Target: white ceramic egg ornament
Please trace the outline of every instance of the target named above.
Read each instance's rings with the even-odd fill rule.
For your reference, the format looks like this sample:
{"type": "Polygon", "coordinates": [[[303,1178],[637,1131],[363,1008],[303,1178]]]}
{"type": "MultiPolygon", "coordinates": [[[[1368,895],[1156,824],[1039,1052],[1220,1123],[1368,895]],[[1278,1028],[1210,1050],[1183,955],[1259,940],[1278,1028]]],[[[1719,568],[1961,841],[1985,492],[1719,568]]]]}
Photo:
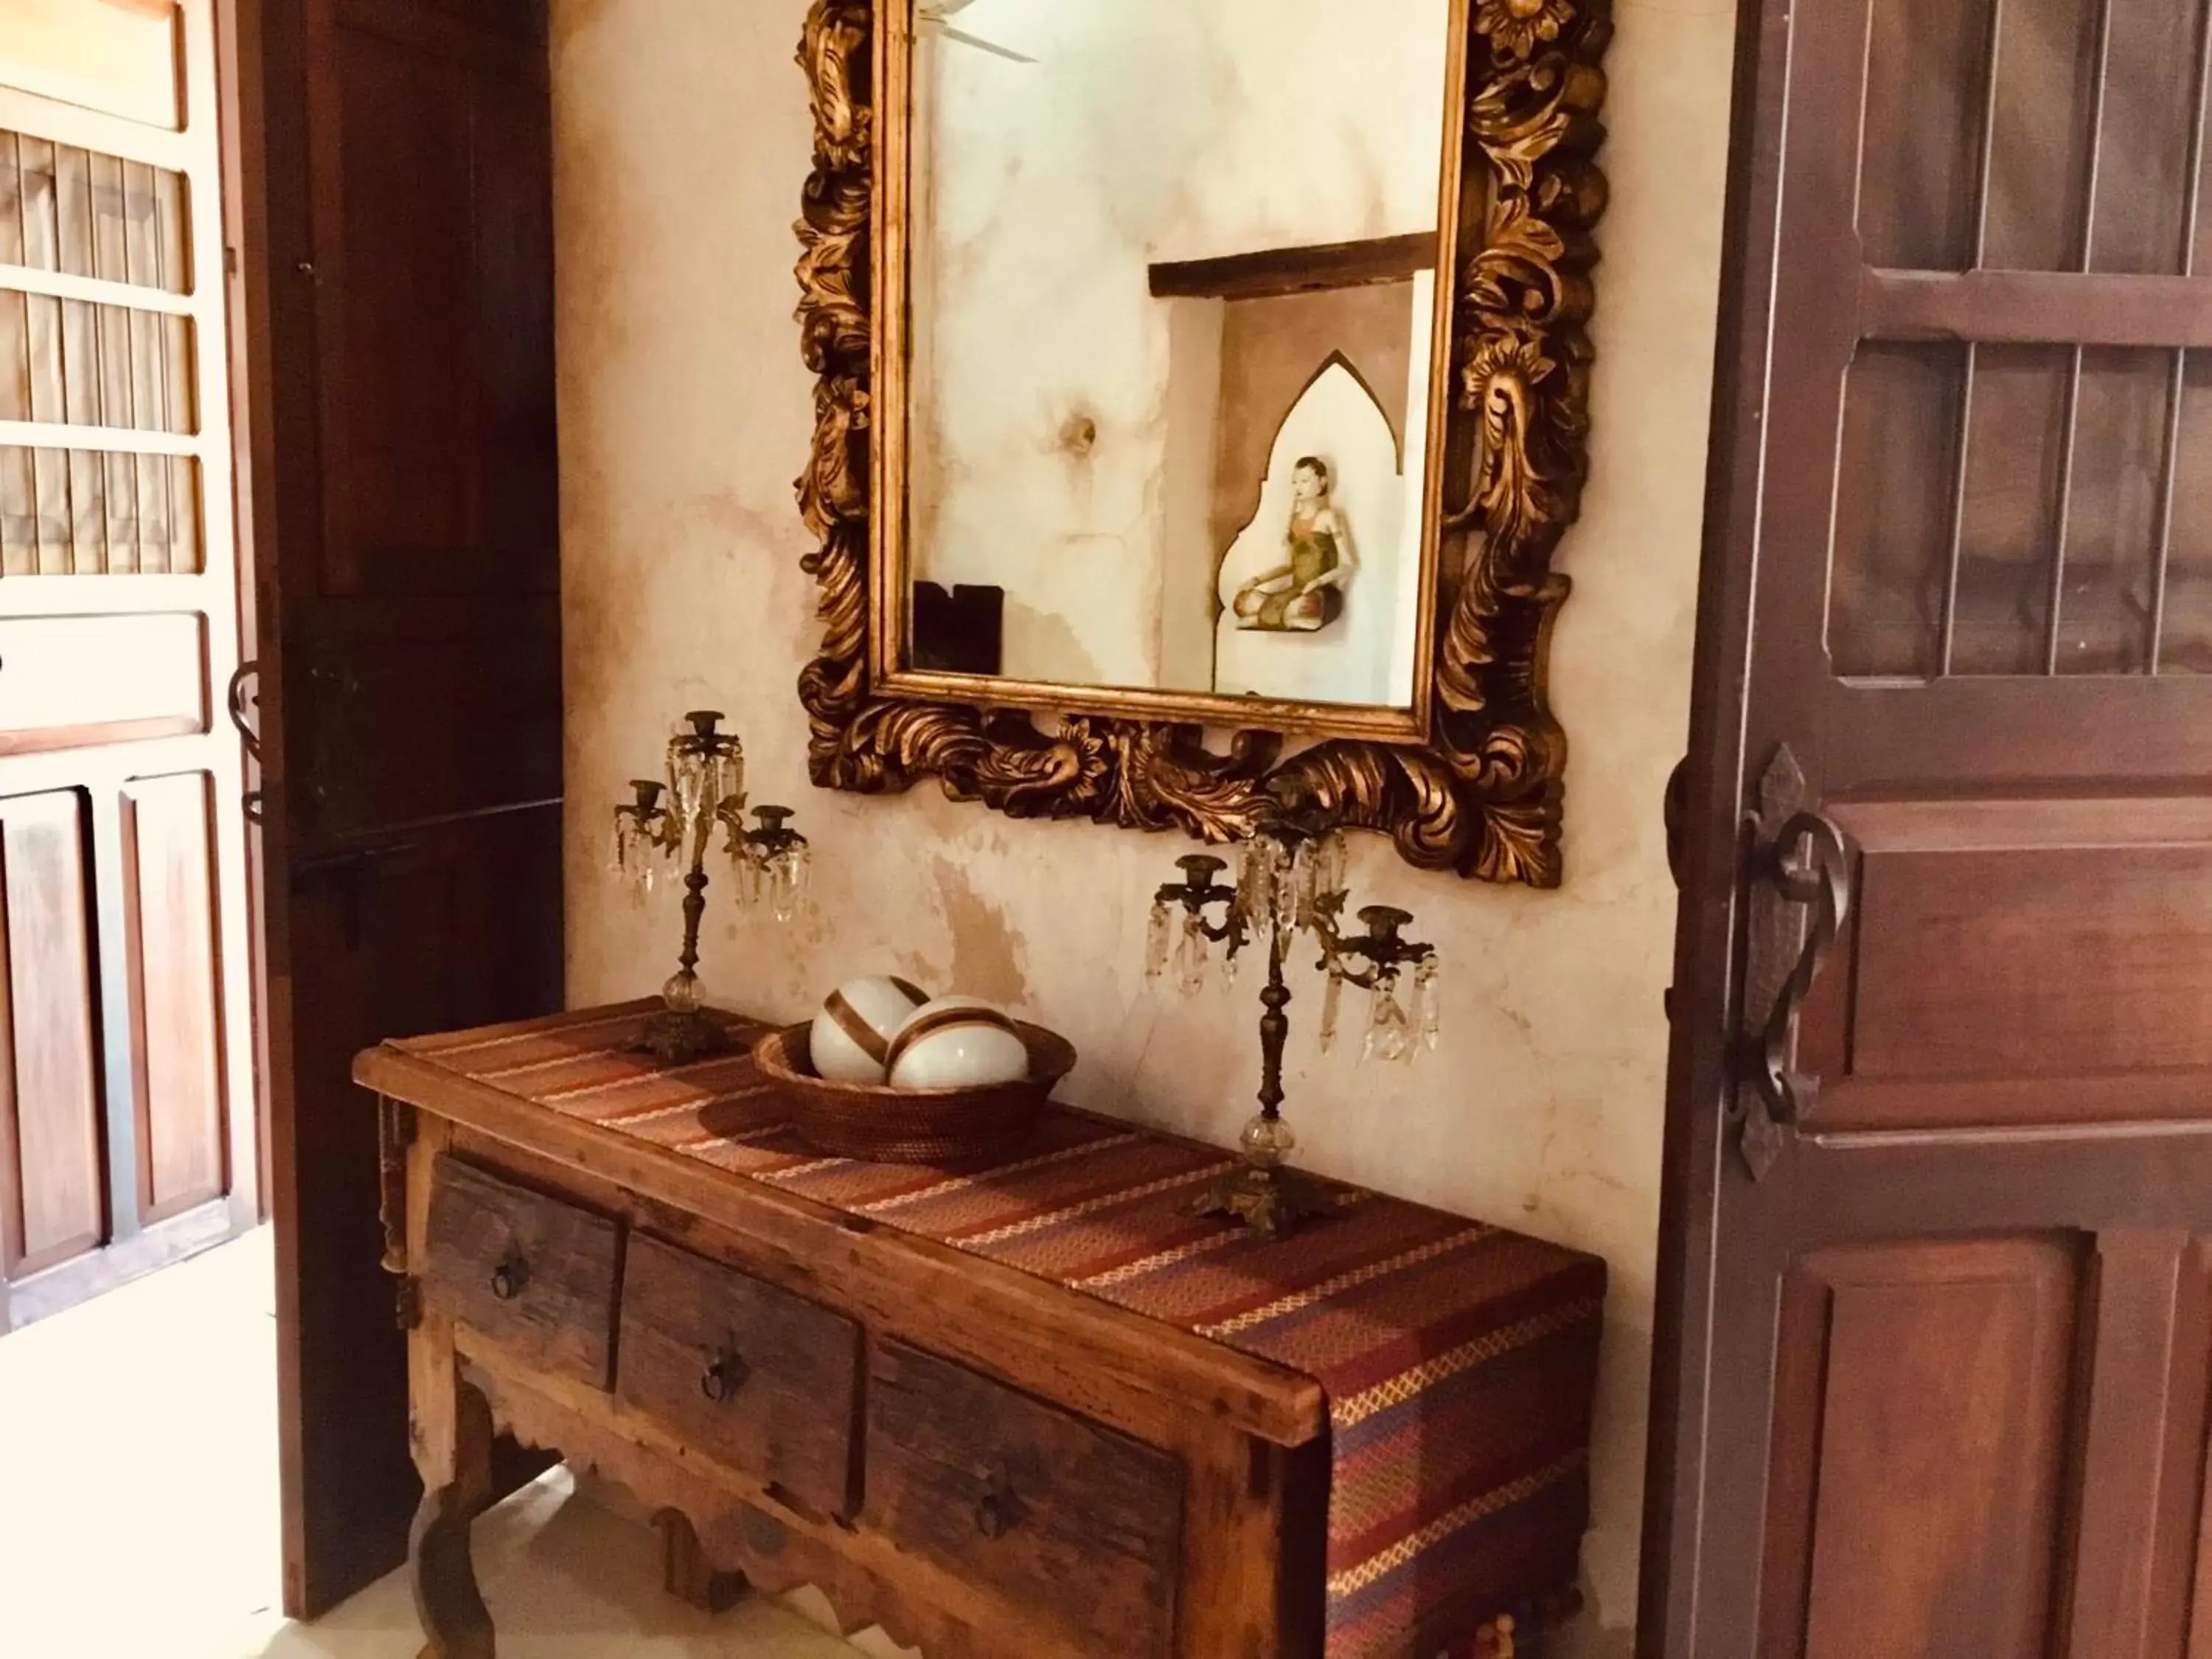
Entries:
{"type": "Polygon", "coordinates": [[[890,1081],[894,1089],[927,1091],[985,1086],[1019,1081],[1030,1076],[1029,1048],[1011,1018],[994,1006],[973,997],[952,996],[936,1000],[913,1012],[893,1039],[888,1059],[890,1081]]]}
{"type": "Polygon", "coordinates": [[[897,1032],[916,1010],[930,1002],[928,994],[905,979],[875,975],[849,981],[830,994],[811,1024],[809,1052],[816,1074],[830,1081],[878,1087],[885,1083],[890,1045],[897,1032]]]}

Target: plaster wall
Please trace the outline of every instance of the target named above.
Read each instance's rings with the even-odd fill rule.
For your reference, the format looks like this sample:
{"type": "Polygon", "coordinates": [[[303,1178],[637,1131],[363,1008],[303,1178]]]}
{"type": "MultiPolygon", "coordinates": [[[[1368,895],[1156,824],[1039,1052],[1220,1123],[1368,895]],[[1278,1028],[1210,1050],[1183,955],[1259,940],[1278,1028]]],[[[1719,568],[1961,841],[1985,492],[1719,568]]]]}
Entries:
{"type": "MultiPolygon", "coordinates": [[[[797,1017],[839,978],[877,967],[1000,999],[1067,1032],[1085,1055],[1069,1092],[1079,1103],[1226,1141],[1252,1108],[1257,1011],[1248,995],[1184,1000],[1149,988],[1140,975],[1146,900],[1183,844],[1085,824],[1021,824],[926,791],[886,802],[814,792],[793,682],[817,640],[805,537],[790,494],[809,444],[811,386],[797,358],[791,228],[811,138],[803,80],[791,62],[805,0],[555,0],[554,69],[569,810],[569,997],[577,1005],[650,991],[671,969],[678,924],[672,908],[633,909],[602,873],[607,811],[625,779],[653,767],[672,718],[690,707],[723,707],[746,738],[757,798],[797,805],[819,855],[815,909],[787,929],[711,895],[703,973],[719,1000],[777,1017],[797,1017]]],[[[1593,474],[1584,517],[1559,560],[1576,581],[1553,651],[1553,698],[1575,744],[1567,782],[1567,886],[1551,895],[1485,888],[1407,870],[1380,842],[1363,842],[1352,866],[1358,895],[1411,908],[1446,955],[1446,1051],[1386,1074],[1313,1050],[1310,992],[1293,1006],[1290,1110],[1315,1167],[1600,1251],[1614,1271],[1586,1571],[1592,1607],[1569,1652],[1625,1656],[1634,1606],[1666,1036],[1662,1011],[1674,915],[1660,816],[1664,781],[1685,740],[1734,24],[1732,0],[1618,0],[1606,157],[1614,201],[1601,233],[1593,474]]]]}

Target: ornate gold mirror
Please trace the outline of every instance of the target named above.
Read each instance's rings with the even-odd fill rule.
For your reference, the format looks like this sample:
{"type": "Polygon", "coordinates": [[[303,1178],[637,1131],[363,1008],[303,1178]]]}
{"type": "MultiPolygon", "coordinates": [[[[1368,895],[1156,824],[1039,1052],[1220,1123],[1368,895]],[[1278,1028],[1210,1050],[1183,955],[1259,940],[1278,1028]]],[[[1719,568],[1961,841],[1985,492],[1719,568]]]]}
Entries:
{"type": "Polygon", "coordinates": [[[1609,15],[1601,0],[816,0],[800,58],[812,82],[817,147],[801,228],[804,349],[820,380],[815,451],[799,494],[814,531],[826,640],[802,682],[817,784],[874,793],[928,777],[1004,811],[1238,839],[1284,811],[1389,833],[1413,863],[1492,879],[1556,884],[1565,738],[1545,703],[1545,649],[1567,581],[1549,568],[1584,478],[1592,228],[1605,202],[1595,154],[1609,15]]]}

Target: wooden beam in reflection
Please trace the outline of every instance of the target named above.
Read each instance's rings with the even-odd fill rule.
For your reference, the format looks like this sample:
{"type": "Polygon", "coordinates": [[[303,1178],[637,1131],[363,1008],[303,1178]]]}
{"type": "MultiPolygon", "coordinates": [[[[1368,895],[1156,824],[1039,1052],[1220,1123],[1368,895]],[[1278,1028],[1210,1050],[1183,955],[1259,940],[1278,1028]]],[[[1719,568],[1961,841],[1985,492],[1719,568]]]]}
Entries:
{"type": "Polygon", "coordinates": [[[1211,259],[1154,264],[1150,266],[1151,294],[1157,298],[1255,299],[1402,281],[1437,267],[1438,237],[1434,232],[1389,238],[1271,250],[1211,259]]]}

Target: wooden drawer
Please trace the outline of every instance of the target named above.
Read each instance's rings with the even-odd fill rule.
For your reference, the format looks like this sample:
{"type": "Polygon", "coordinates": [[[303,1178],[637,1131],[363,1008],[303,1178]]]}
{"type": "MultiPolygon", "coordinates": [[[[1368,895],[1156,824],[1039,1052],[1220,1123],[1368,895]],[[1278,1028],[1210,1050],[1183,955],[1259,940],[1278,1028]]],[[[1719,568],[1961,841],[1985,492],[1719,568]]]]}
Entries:
{"type": "Polygon", "coordinates": [[[654,1419],[706,1457],[757,1479],[806,1509],[842,1518],[853,1510],[861,1334],[857,1323],[781,1289],[645,1236],[630,1241],[623,1277],[617,1397],[622,1404],[654,1419]]]}
{"type": "Polygon", "coordinates": [[[1116,1659],[1166,1659],[1172,1655],[1182,1516],[1183,1471],[1176,1458],[916,1349],[889,1342],[874,1347],[871,1362],[866,1467],[867,1519],[905,1550],[927,1557],[994,1593],[1054,1635],[1053,1651],[1097,1652],[1102,1632],[1112,1632],[1116,1659]]]}
{"type": "Polygon", "coordinates": [[[470,1327],[529,1363],[605,1389],[610,1386],[620,1224],[539,1193],[518,1187],[448,1157],[440,1157],[433,1174],[422,1289],[429,1307],[470,1327]]]}

